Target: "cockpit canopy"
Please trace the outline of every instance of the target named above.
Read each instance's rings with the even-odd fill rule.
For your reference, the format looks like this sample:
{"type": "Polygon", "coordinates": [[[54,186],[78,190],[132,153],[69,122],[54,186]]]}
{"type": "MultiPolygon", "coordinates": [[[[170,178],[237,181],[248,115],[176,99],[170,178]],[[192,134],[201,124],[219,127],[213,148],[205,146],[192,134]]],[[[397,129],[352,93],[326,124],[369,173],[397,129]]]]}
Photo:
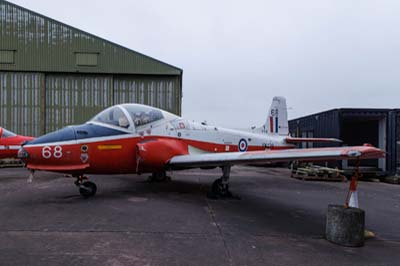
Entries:
{"type": "Polygon", "coordinates": [[[144,126],[144,125],[152,123],[159,120],[164,119],[164,116],[162,111],[161,110],[146,106],[136,105],[124,105],[123,107],[126,109],[132,119],[133,122],[136,128],[137,127],[144,126]]]}
{"type": "Polygon", "coordinates": [[[146,126],[151,125],[156,122],[162,120],[166,118],[177,118],[177,116],[153,107],[148,106],[139,104],[123,104],[111,107],[101,112],[97,115],[90,121],[103,123],[122,128],[128,129],[128,128],[132,129],[146,126]]]}
{"type": "Polygon", "coordinates": [[[90,121],[93,121],[103,123],[115,126],[126,128],[128,128],[130,125],[129,121],[126,115],[121,108],[117,106],[113,106],[113,107],[107,109],[101,112],[97,115],[90,121]]]}
{"type": "Polygon", "coordinates": [[[0,138],[5,138],[12,137],[16,136],[16,134],[7,130],[3,128],[0,128],[0,138]]]}

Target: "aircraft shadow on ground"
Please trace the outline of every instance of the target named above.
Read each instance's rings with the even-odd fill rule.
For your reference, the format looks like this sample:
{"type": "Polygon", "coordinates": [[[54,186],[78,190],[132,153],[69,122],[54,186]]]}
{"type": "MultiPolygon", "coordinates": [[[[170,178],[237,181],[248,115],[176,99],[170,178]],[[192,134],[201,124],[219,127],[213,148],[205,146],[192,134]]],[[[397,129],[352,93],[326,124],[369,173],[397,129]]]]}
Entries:
{"type": "Polygon", "coordinates": [[[299,235],[304,236],[323,237],[325,219],[324,214],[312,212],[308,212],[294,205],[288,205],[278,201],[247,194],[239,195],[243,199],[211,199],[207,198],[207,191],[211,188],[209,184],[190,183],[183,181],[172,181],[168,184],[149,184],[145,186],[136,187],[131,190],[114,191],[101,195],[102,198],[115,197],[115,193],[120,193],[124,196],[151,197],[156,197],[163,200],[182,202],[188,202],[194,205],[208,206],[215,214],[214,216],[216,221],[229,231],[244,230],[242,231],[251,232],[256,235],[271,234],[299,235]]]}
{"type": "MultiPolygon", "coordinates": [[[[307,210],[307,206],[300,206],[295,203],[291,205],[272,199],[251,194],[251,189],[241,188],[239,194],[242,200],[232,199],[220,199],[216,200],[207,198],[207,193],[210,188],[210,183],[205,180],[198,182],[190,179],[184,180],[173,180],[161,183],[148,183],[144,177],[114,176],[118,180],[110,186],[100,178],[93,178],[98,185],[98,193],[95,197],[86,199],[80,196],[72,183],[74,193],[64,190],[60,192],[53,191],[35,196],[23,204],[31,205],[58,204],[63,205],[78,204],[85,204],[89,201],[103,201],[117,199],[142,198],[168,201],[173,204],[186,203],[198,207],[206,207],[213,212],[215,221],[220,224],[223,229],[227,229],[227,232],[241,231],[250,232],[254,235],[265,235],[278,234],[322,237],[325,219],[324,214],[307,210]]],[[[234,188],[233,192],[237,194],[234,188]]]]}

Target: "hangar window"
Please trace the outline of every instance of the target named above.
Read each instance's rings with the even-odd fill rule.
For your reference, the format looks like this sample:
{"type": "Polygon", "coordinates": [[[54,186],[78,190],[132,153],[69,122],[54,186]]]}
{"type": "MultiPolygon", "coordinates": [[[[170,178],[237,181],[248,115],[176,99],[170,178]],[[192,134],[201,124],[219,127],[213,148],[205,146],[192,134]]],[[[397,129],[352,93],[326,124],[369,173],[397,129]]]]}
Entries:
{"type": "Polygon", "coordinates": [[[128,128],[129,127],[129,123],[127,118],[120,108],[116,106],[111,108],[107,109],[100,113],[91,120],[94,121],[99,122],[107,124],[124,128],[128,128]]]}
{"type": "Polygon", "coordinates": [[[76,65],[81,66],[97,66],[98,62],[98,53],[89,53],[77,52],[76,54],[75,52],[76,58],[76,65]]]}
{"type": "Polygon", "coordinates": [[[0,50],[0,64],[14,64],[15,62],[15,51],[13,50],[0,50]]]}

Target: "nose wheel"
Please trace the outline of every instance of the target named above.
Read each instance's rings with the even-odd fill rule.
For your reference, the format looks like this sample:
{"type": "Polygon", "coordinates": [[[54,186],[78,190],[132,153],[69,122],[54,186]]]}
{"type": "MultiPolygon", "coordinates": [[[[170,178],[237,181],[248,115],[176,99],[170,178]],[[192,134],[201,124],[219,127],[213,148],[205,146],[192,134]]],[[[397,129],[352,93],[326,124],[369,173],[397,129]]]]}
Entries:
{"type": "Polygon", "coordinates": [[[77,187],[78,185],[79,191],[79,192],[84,198],[88,198],[93,196],[95,195],[97,191],[97,187],[95,183],[87,180],[89,179],[85,176],[78,176],[76,181],[74,182],[77,187]]]}
{"type": "Polygon", "coordinates": [[[95,195],[97,191],[97,187],[96,184],[90,181],[84,181],[79,187],[79,191],[81,195],[85,198],[87,198],[91,197],[95,195]]]}

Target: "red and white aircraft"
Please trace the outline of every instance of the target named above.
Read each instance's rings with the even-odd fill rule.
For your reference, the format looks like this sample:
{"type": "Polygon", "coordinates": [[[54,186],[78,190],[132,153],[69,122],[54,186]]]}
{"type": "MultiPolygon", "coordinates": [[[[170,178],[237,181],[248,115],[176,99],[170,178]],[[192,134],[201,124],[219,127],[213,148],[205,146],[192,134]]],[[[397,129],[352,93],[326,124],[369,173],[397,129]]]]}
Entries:
{"type": "Polygon", "coordinates": [[[17,154],[19,149],[21,148],[21,144],[25,142],[29,141],[33,139],[33,137],[24,136],[18,135],[5,129],[1,127],[0,128],[0,159],[13,158],[17,158],[17,154]]]}
{"type": "Polygon", "coordinates": [[[23,159],[30,171],[40,170],[68,173],[77,178],[75,183],[84,197],[93,196],[96,192],[96,185],[86,179],[85,174],[102,174],[153,173],[153,178],[162,179],[166,177],[166,171],[193,168],[203,168],[222,167],[223,176],[213,183],[212,190],[214,194],[224,196],[230,195],[229,188],[230,169],[232,165],[290,161],[297,160],[305,161],[378,158],[384,156],[384,151],[370,146],[300,149],[296,149],[294,143],[302,141],[314,141],[337,142],[337,139],[309,139],[293,138],[289,136],[285,102],[284,97],[275,97],[270,110],[270,115],[262,133],[255,133],[222,128],[193,122],[156,108],[138,104],[126,104],[116,105],[102,111],[91,120],[82,125],[70,126],[38,138],[23,145],[19,152],[19,158],[23,159]]]}

